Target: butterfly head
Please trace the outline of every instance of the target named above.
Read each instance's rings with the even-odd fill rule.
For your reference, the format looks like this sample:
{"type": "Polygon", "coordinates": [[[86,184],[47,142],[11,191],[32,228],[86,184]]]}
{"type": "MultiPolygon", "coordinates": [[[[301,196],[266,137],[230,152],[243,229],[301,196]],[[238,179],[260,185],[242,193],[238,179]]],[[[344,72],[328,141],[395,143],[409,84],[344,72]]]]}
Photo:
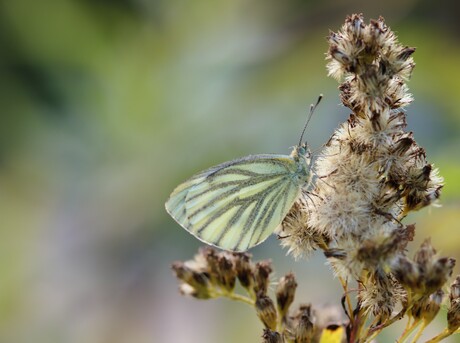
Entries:
{"type": "Polygon", "coordinates": [[[299,146],[297,146],[298,154],[305,157],[309,157],[310,156],[310,152],[306,143],[303,143],[299,146]]]}
{"type": "Polygon", "coordinates": [[[311,161],[310,152],[307,147],[306,143],[302,143],[302,144],[294,147],[292,151],[290,156],[295,162],[297,169],[295,173],[294,173],[296,178],[299,183],[309,183],[311,176],[310,169],[311,165],[311,161]]]}
{"type": "Polygon", "coordinates": [[[291,153],[291,157],[295,159],[294,160],[298,161],[302,160],[306,162],[306,164],[309,164],[310,162],[311,153],[306,143],[302,143],[299,145],[294,147],[291,153]]]}

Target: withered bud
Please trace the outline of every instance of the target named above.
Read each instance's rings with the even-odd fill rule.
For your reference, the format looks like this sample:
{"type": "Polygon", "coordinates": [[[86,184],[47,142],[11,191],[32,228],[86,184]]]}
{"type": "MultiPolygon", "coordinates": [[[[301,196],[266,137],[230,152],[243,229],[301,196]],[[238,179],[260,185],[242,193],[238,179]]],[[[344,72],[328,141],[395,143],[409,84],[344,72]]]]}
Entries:
{"type": "Polygon", "coordinates": [[[421,183],[428,181],[430,177],[431,172],[433,168],[431,164],[426,164],[422,169],[419,176],[418,181],[421,183]]]}
{"type": "Polygon", "coordinates": [[[433,248],[429,239],[426,239],[414,256],[415,263],[410,261],[407,257],[403,256],[398,257],[392,268],[395,276],[402,285],[421,296],[427,296],[439,289],[443,286],[451,275],[456,261],[452,258],[443,257],[439,258],[436,254],[436,250],[433,248]]]}
{"type": "MultiPolygon", "coordinates": [[[[396,128],[403,130],[407,125],[406,117],[404,111],[397,111],[399,112],[394,112],[391,114],[388,122],[396,128]]],[[[412,137],[412,132],[407,132],[409,133],[402,134],[402,137],[412,137]]],[[[400,86],[404,83],[402,82],[400,83],[396,83],[400,86]]],[[[398,106],[398,104],[393,104],[391,105],[398,106]]],[[[412,144],[416,144],[415,140],[412,144]]],[[[387,100],[390,101],[391,103],[391,100],[387,100]]]]}
{"type": "Polygon", "coordinates": [[[172,264],[172,268],[177,278],[184,283],[180,286],[180,290],[182,294],[186,295],[190,295],[197,298],[202,299],[206,299],[210,298],[209,287],[210,289],[210,284],[208,274],[204,272],[198,272],[187,266],[181,262],[176,262],[172,264]]]}
{"type": "Polygon", "coordinates": [[[405,228],[399,238],[403,240],[405,243],[404,248],[406,247],[408,242],[413,240],[415,236],[415,224],[409,224],[405,226],[405,228]]]}
{"type": "Polygon", "coordinates": [[[396,154],[399,156],[403,156],[415,142],[412,136],[412,132],[401,138],[396,142],[395,143],[392,148],[391,151],[392,154],[396,154]]]}
{"type": "Polygon", "coordinates": [[[418,301],[414,302],[410,312],[413,318],[417,320],[422,319],[424,320],[426,325],[432,321],[439,311],[443,298],[444,292],[440,289],[433,293],[429,296],[425,296],[418,301]]]}
{"type": "Polygon", "coordinates": [[[336,45],[331,45],[329,51],[330,56],[341,63],[346,66],[350,65],[352,61],[351,62],[350,56],[348,56],[345,52],[340,50],[336,45]]]}
{"type": "Polygon", "coordinates": [[[219,278],[219,277],[218,254],[216,250],[210,247],[201,247],[199,250],[199,254],[203,257],[207,264],[209,272],[209,277],[212,283],[216,282],[219,278]]]}
{"type": "Polygon", "coordinates": [[[417,170],[413,171],[409,177],[405,182],[403,189],[405,213],[412,211],[418,210],[432,203],[440,197],[441,190],[443,186],[442,179],[437,176],[437,170],[430,164],[426,164],[425,166],[417,170]]]}
{"type": "Polygon", "coordinates": [[[272,271],[271,261],[267,260],[265,260],[256,263],[254,273],[255,282],[254,289],[255,293],[257,294],[262,291],[262,294],[266,294],[266,293],[268,289],[269,282],[269,278],[270,274],[272,271]]]}
{"type": "Polygon", "coordinates": [[[314,328],[312,314],[310,305],[304,305],[299,308],[299,312],[296,317],[297,324],[295,328],[295,342],[299,342],[305,343],[312,342],[313,337],[315,332],[314,333],[314,328]]]}
{"type": "MultiPolygon", "coordinates": [[[[345,22],[346,25],[348,25],[347,30],[348,32],[357,38],[361,38],[362,34],[362,30],[363,30],[365,26],[363,21],[364,19],[362,14],[353,14],[351,15],[346,17],[345,22]]],[[[372,24],[375,21],[371,21],[372,24]]]]}
{"type": "Polygon", "coordinates": [[[410,261],[407,257],[403,256],[399,256],[396,260],[394,264],[392,269],[393,273],[396,278],[403,286],[407,288],[414,289],[419,287],[418,282],[419,284],[419,276],[418,269],[415,264],[410,261]]]}
{"type": "Polygon", "coordinates": [[[375,271],[371,272],[365,277],[363,278],[363,282],[358,294],[359,307],[368,312],[373,314],[380,322],[384,322],[390,318],[397,304],[404,300],[404,296],[402,290],[391,274],[385,273],[381,268],[377,268],[375,271]]]}
{"type": "Polygon", "coordinates": [[[425,278],[427,292],[431,293],[435,290],[443,286],[451,276],[455,265],[455,259],[451,258],[443,257],[445,258],[440,258],[436,260],[432,267],[426,274],[426,280],[425,278]]]}
{"type": "Polygon", "coordinates": [[[295,277],[293,273],[289,273],[281,278],[277,286],[276,293],[276,297],[278,309],[281,317],[283,318],[287,315],[289,308],[292,303],[294,299],[295,293],[297,287],[297,283],[295,277]]]}
{"type": "Polygon", "coordinates": [[[380,129],[382,129],[380,121],[381,117],[381,113],[376,111],[373,111],[370,120],[373,130],[377,132],[382,130],[380,129]]]}
{"type": "Polygon", "coordinates": [[[431,242],[430,238],[427,238],[422,244],[415,254],[414,257],[414,261],[423,267],[431,263],[431,261],[436,254],[436,251],[432,245],[431,242]]]}
{"type": "Polygon", "coordinates": [[[410,224],[398,227],[393,233],[391,238],[386,244],[385,250],[389,253],[394,253],[398,251],[404,251],[410,241],[413,241],[415,234],[415,224],[410,224]]]}
{"type": "Polygon", "coordinates": [[[373,265],[377,265],[380,259],[383,252],[383,245],[378,244],[372,240],[366,240],[364,241],[363,241],[358,249],[356,257],[358,261],[363,261],[368,263],[369,264],[373,265]]]}
{"type": "Polygon", "coordinates": [[[451,285],[450,290],[450,307],[447,314],[448,328],[451,332],[457,330],[460,326],[460,276],[459,274],[451,285]]]}
{"type": "Polygon", "coordinates": [[[219,274],[219,282],[220,286],[230,292],[234,289],[235,285],[236,277],[236,272],[233,263],[233,261],[226,256],[222,255],[218,257],[219,274]]]}
{"type": "Polygon", "coordinates": [[[278,332],[265,328],[262,337],[263,338],[262,342],[265,343],[284,343],[284,340],[282,336],[278,332]]]}
{"type": "Polygon", "coordinates": [[[455,298],[457,299],[452,300],[447,314],[448,330],[452,332],[456,330],[460,327],[460,298],[455,298]]]}
{"type": "Polygon", "coordinates": [[[428,305],[429,301],[429,297],[424,297],[424,298],[418,301],[413,303],[413,305],[410,310],[410,314],[414,319],[418,320],[422,318],[424,309],[428,305]]]}
{"type": "Polygon", "coordinates": [[[455,299],[460,298],[460,276],[459,274],[451,285],[450,289],[450,293],[449,297],[450,301],[453,301],[455,299]]]}
{"type": "Polygon", "coordinates": [[[397,176],[393,175],[388,175],[387,173],[387,188],[385,192],[381,194],[381,196],[377,199],[376,204],[380,207],[384,209],[391,207],[394,202],[398,201],[401,197],[400,191],[397,189],[398,185],[398,181],[397,176]]]}
{"type": "Polygon", "coordinates": [[[247,290],[252,292],[253,287],[254,283],[254,267],[251,261],[251,255],[247,253],[233,253],[234,260],[236,273],[239,281],[243,288],[247,290]]]}
{"type": "MultiPolygon", "coordinates": [[[[356,109],[357,112],[359,109],[359,104],[355,102],[357,101],[352,101],[350,83],[348,82],[344,82],[343,84],[339,86],[340,91],[341,89],[340,97],[343,104],[344,104],[351,109],[356,109]]],[[[355,127],[357,123],[356,116],[353,112],[349,117],[348,122],[350,128],[351,128],[355,127]]]]}
{"type": "Polygon", "coordinates": [[[257,314],[259,318],[265,326],[267,328],[272,330],[276,330],[277,318],[277,313],[273,302],[271,298],[261,293],[258,293],[257,298],[255,304],[257,314]]]}
{"type": "Polygon", "coordinates": [[[405,47],[400,53],[397,57],[399,57],[397,58],[404,61],[406,60],[414,53],[416,49],[412,47],[405,47]]]}
{"type": "Polygon", "coordinates": [[[378,41],[379,36],[380,36],[387,31],[387,28],[381,17],[380,19],[376,20],[372,19],[370,20],[369,29],[370,27],[369,37],[367,37],[366,41],[370,44],[376,44],[378,41]]]}
{"type": "Polygon", "coordinates": [[[425,309],[423,312],[423,318],[427,324],[428,323],[431,322],[435,317],[439,311],[443,300],[444,294],[444,292],[440,289],[430,295],[428,303],[426,304],[425,309]]]}
{"type": "Polygon", "coordinates": [[[388,260],[390,257],[395,255],[399,252],[404,251],[408,243],[413,240],[415,229],[415,224],[404,226],[402,225],[394,229],[391,236],[385,237],[382,239],[374,241],[369,239],[362,242],[357,252],[356,258],[370,268],[374,268],[379,265],[383,261],[388,260]]]}
{"type": "Polygon", "coordinates": [[[329,33],[328,37],[327,35],[327,40],[328,40],[330,44],[338,44],[340,40],[340,39],[336,33],[330,30],[329,33]]]}

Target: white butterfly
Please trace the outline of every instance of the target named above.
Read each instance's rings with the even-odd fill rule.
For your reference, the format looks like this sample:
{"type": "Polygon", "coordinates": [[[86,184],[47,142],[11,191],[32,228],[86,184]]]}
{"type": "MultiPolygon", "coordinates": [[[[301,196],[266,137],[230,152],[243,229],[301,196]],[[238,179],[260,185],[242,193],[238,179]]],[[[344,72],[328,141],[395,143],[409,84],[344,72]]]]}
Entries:
{"type": "MultiPolygon", "coordinates": [[[[311,178],[310,167],[310,154],[306,145],[299,142],[290,155],[252,155],[221,164],[197,174],[178,186],[171,194],[165,205],[167,212],[184,228],[199,239],[206,243],[226,250],[237,251],[245,251],[257,245],[267,239],[281,223],[299,196],[302,188],[310,183],[311,178]]],[[[316,105],[311,107],[310,115],[307,121],[307,125],[313,111],[321,99],[321,95],[316,105]]]]}

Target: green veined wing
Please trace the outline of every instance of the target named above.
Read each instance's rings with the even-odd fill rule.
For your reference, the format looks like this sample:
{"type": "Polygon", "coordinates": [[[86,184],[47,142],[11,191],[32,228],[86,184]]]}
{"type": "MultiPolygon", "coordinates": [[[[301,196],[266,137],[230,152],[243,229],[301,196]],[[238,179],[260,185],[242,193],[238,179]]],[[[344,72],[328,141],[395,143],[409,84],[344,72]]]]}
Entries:
{"type": "Polygon", "coordinates": [[[231,251],[244,251],[264,241],[280,224],[298,197],[301,188],[308,180],[308,164],[307,160],[299,156],[297,147],[291,156],[283,155],[254,155],[224,163],[204,171],[194,176],[180,185],[175,189],[166,203],[166,208],[169,214],[180,224],[199,239],[209,244],[231,251]]]}

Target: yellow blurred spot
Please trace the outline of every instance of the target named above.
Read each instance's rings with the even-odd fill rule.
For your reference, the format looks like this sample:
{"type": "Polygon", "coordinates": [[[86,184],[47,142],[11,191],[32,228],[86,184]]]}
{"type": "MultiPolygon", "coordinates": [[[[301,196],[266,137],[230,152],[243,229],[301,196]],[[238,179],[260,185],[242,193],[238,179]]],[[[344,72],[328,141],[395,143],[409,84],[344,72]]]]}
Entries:
{"type": "Polygon", "coordinates": [[[321,343],[340,343],[343,341],[344,331],[344,327],[342,326],[333,324],[324,329],[321,335],[320,342],[321,343]]]}

